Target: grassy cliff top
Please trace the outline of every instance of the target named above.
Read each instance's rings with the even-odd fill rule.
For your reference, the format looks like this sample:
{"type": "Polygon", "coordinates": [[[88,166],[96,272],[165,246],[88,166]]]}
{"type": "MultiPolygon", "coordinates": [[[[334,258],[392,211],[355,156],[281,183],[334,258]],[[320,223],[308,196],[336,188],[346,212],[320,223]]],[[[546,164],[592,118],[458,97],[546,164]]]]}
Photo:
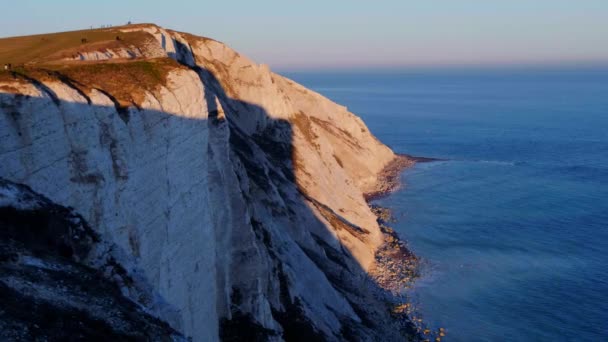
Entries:
{"type": "Polygon", "coordinates": [[[184,67],[168,57],[158,58],[117,58],[106,60],[90,61],[70,60],[66,59],[80,52],[101,51],[105,49],[130,48],[145,48],[146,43],[156,43],[156,39],[142,28],[158,27],[152,24],[137,24],[107,28],[53,33],[0,39],[0,82],[4,83],[0,91],[9,92],[18,92],[14,86],[16,83],[63,82],[87,95],[95,88],[111,96],[122,106],[139,105],[143,99],[145,92],[154,92],[159,86],[166,85],[169,71],[184,67]],[[12,69],[7,71],[2,66],[7,63],[12,63],[12,69]]]}
{"type": "Polygon", "coordinates": [[[35,66],[17,67],[10,71],[0,71],[0,83],[4,82],[8,84],[14,83],[47,82],[64,82],[84,94],[90,94],[93,89],[97,89],[113,97],[117,103],[124,107],[141,105],[145,92],[153,93],[161,86],[166,85],[168,81],[167,77],[170,71],[186,67],[169,58],[156,58],[152,59],[129,60],[120,62],[103,62],[68,64],[62,65],[54,64],[35,66]]]}
{"type": "Polygon", "coordinates": [[[124,26],[44,34],[4,38],[0,38],[0,67],[7,63],[11,63],[14,66],[37,63],[43,63],[69,56],[80,51],[95,50],[120,47],[139,46],[147,39],[152,39],[151,35],[143,31],[122,32],[126,29],[135,29],[147,26],[153,26],[153,24],[140,24],[124,26]],[[120,40],[115,39],[120,36],[120,40]],[[83,39],[87,40],[83,44],[83,39]]]}

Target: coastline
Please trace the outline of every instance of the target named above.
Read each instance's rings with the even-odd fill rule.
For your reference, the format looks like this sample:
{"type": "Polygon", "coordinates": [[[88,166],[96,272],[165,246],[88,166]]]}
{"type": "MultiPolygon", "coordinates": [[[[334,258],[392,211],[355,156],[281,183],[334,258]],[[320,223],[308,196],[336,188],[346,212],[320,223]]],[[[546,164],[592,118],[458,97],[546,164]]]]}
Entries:
{"type": "Polygon", "coordinates": [[[371,192],[364,194],[364,198],[368,204],[372,201],[386,196],[395,191],[401,188],[400,174],[406,169],[415,165],[416,160],[410,156],[405,154],[396,154],[395,158],[386,165],[378,174],[377,179],[376,189],[371,192]]]}
{"type": "Polygon", "coordinates": [[[444,159],[426,157],[414,156],[407,154],[396,154],[394,159],[387,164],[379,173],[375,190],[364,194],[365,200],[369,203],[374,200],[382,198],[400,189],[402,185],[400,178],[401,173],[406,169],[412,167],[417,163],[423,163],[439,161],[443,161],[444,159]]]}
{"type": "Polygon", "coordinates": [[[375,253],[375,264],[369,272],[370,276],[385,293],[386,302],[391,307],[391,315],[404,324],[410,326],[420,340],[427,341],[431,339],[437,342],[441,341],[441,337],[445,336],[445,331],[442,327],[432,332],[417,315],[415,306],[404,293],[405,289],[410,288],[415,280],[420,276],[419,270],[420,260],[407,246],[406,240],[401,238],[398,234],[389,224],[396,222],[390,209],[372,203],[373,201],[387,196],[402,188],[401,176],[402,172],[418,163],[440,161],[441,159],[411,156],[406,154],[397,154],[395,158],[385,166],[378,176],[378,185],[376,190],[364,195],[367,203],[371,210],[376,215],[378,224],[384,236],[384,242],[375,253]]]}
{"type": "Polygon", "coordinates": [[[402,188],[402,183],[400,179],[402,172],[416,164],[416,158],[405,154],[396,154],[395,158],[386,165],[379,173],[376,190],[363,195],[372,212],[376,215],[378,224],[384,236],[384,242],[378,249],[375,256],[376,262],[370,273],[379,286],[393,295],[399,297],[403,289],[409,286],[418,275],[418,258],[407,247],[405,240],[400,238],[397,233],[389,225],[395,221],[390,210],[372,203],[373,201],[387,196],[402,188]]]}

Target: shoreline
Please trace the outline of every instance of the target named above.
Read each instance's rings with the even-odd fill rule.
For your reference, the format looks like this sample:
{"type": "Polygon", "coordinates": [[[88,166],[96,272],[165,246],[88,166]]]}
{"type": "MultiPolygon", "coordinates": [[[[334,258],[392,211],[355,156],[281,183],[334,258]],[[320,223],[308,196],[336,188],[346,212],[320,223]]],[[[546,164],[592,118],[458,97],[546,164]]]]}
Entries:
{"type": "Polygon", "coordinates": [[[418,258],[407,247],[406,241],[400,237],[389,225],[396,221],[390,210],[371,202],[387,196],[402,188],[402,183],[400,177],[403,171],[415,165],[419,157],[414,157],[404,154],[396,154],[396,157],[385,166],[378,175],[377,190],[364,195],[367,204],[376,217],[380,229],[384,236],[384,241],[377,250],[375,254],[376,263],[370,271],[370,275],[374,278],[380,287],[396,296],[400,296],[402,289],[409,286],[418,275],[418,258]]]}
{"type": "Polygon", "coordinates": [[[371,201],[382,198],[396,191],[401,188],[400,174],[406,169],[415,165],[416,161],[414,158],[404,154],[396,154],[395,158],[388,163],[378,174],[377,179],[376,189],[371,192],[363,194],[368,206],[371,201]]]}
{"type": "Polygon", "coordinates": [[[385,291],[387,302],[391,307],[391,313],[396,319],[401,320],[406,324],[413,326],[420,340],[428,340],[441,341],[441,337],[445,336],[445,331],[442,327],[435,331],[431,331],[417,315],[415,306],[404,293],[406,289],[410,288],[419,277],[420,259],[408,248],[406,240],[400,237],[398,233],[388,225],[397,222],[390,209],[371,202],[387,196],[402,188],[401,176],[402,172],[418,163],[441,161],[442,159],[419,157],[403,154],[396,154],[395,158],[385,166],[378,176],[378,189],[364,196],[369,207],[376,217],[380,229],[384,236],[384,241],[375,253],[375,265],[370,269],[369,274],[379,287],[385,291]]]}
{"type": "Polygon", "coordinates": [[[363,195],[368,204],[372,201],[385,197],[398,190],[403,186],[399,178],[404,170],[414,166],[417,163],[424,163],[440,161],[444,161],[445,159],[415,156],[407,154],[396,154],[394,159],[387,164],[380,172],[378,175],[376,190],[363,195]]]}

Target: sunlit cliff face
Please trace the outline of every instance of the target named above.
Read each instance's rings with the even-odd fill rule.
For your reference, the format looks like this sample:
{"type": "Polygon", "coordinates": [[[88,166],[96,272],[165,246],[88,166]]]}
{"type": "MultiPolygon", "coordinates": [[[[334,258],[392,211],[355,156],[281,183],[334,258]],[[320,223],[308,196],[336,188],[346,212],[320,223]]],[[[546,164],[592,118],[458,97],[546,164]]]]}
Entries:
{"type": "Polygon", "coordinates": [[[242,56],[218,41],[166,30],[151,24],[110,29],[109,36],[136,35],[107,42],[104,36],[86,46],[68,46],[53,55],[0,74],[0,177],[27,185],[56,203],[73,208],[101,235],[103,243],[90,254],[88,264],[97,267],[96,261],[110,256],[122,264],[135,280],[131,285],[122,284],[122,294],[143,305],[178,331],[201,341],[228,339],[244,327],[272,341],[302,334],[328,340],[341,340],[346,328],[358,337],[395,339],[403,333],[388,316],[373,325],[360,323],[389,314],[371,293],[374,284],[366,272],[374,266],[376,252],[385,238],[363,196],[377,187],[377,175],[396,155],[371,135],[362,121],[344,108],[242,56]]]}

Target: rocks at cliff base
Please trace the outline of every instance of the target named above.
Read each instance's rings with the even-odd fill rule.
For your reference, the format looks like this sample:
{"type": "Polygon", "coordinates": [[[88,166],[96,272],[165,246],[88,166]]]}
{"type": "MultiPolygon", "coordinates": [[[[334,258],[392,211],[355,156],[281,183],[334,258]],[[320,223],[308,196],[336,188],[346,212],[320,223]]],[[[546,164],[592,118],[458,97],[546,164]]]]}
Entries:
{"type": "Polygon", "coordinates": [[[365,194],[366,201],[371,201],[383,197],[400,188],[401,184],[400,179],[401,172],[405,169],[414,165],[417,162],[409,156],[405,155],[398,155],[383,168],[378,175],[377,185],[374,190],[365,194]]]}
{"type": "MultiPolygon", "coordinates": [[[[114,42],[87,42],[87,56],[99,56],[113,43],[137,51],[137,57],[62,61],[75,47],[52,52],[9,72],[0,72],[0,176],[15,184],[25,184],[46,199],[40,206],[66,209],[74,219],[43,225],[37,234],[22,236],[16,227],[5,238],[7,254],[16,255],[4,262],[6,291],[12,291],[34,306],[45,303],[65,314],[55,323],[67,325],[77,310],[84,310],[81,334],[96,335],[103,321],[118,334],[128,333],[136,323],[146,327],[145,336],[169,336],[174,330],[194,341],[243,340],[284,341],[305,338],[329,341],[390,341],[415,340],[419,337],[409,321],[393,314],[391,285],[414,275],[408,262],[415,259],[391,230],[380,223],[365,201],[394,189],[401,169],[413,161],[396,155],[373,136],[362,121],[344,107],[260,65],[215,40],[144,24],[113,28],[103,32],[114,42]],[[52,277],[65,278],[65,284],[48,282],[52,277]],[[377,278],[374,270],[383,270],[377,278]]],[[[26,313],[13,307],[8,321],[26,327],[28,319],[26,313]]],[[[20,210],[22,219],[8,222],[39,222],[37,211],[20,210]]],[[[30,317],[39,327],[43,316],[30,317]]],[[[14,212],[2,212],[8,220],[14,212]]]]}
{"type": "Polygon", "coordinates": [[[396,295],[402,294],[405,289],[411,286],[413,282],[419,275],[419,260],[407,247],[404,241],[400,239],[397,233],[387,225],[390,222],[394,221],[390,210],[373,204],[370,209],[377,215],[380,228],[384,235],[384,243],[376,252],[376,262],[375,266],[370,272],[371,275],[382,288],[396,295]]]}

